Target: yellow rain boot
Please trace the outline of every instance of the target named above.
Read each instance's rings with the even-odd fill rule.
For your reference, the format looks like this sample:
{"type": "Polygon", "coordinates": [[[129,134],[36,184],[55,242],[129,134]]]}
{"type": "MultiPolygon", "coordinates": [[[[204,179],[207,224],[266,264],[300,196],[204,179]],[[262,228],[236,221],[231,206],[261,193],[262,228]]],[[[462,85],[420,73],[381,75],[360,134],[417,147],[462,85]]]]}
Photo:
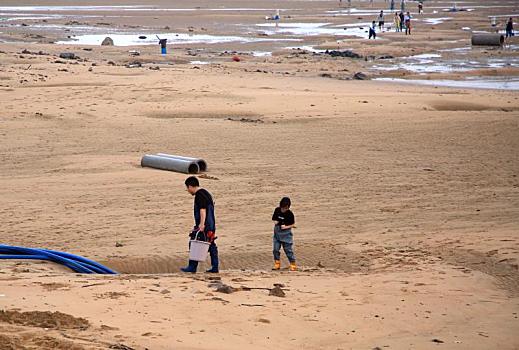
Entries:
{"type": "Polygon", "coordinates": [[[273,270],[280,270],[281,266],[281,264],[280,260],[275,260],[273,270]]]}
{"type": "Polygon", "coordinates": [[[296,263],[295,262],[291,262],[289,268],[290,271],[296,271],[297,269],[296,263]]]}

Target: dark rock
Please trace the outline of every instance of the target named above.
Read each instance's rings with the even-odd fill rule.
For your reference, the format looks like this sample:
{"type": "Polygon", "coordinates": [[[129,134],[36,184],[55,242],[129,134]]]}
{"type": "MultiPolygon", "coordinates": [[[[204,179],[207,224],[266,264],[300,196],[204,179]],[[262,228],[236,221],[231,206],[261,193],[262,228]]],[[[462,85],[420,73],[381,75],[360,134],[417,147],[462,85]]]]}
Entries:
{"type": "Polygon", "coordinates": [[[439,339],[435,339],[437,338],[430,340],[435,343],[442,344],[440,343],[444,343],[445,342],[439,339]]]}
{"type": "Polygon", "coordinates": [[[141,39],[145,39],[148,37],[144,35],[142,35],[137,38],[141,39]]]}
{"type": "Polygon", "coordinates": [[[328,73],[322,73],[318,76],[328,78],[332,78],[332,75],[328,73]]]}
{"type": "Polygon", "coordinates": [[[65,53],[60,53],[59,57],[65,59],[77,59],[80,58],[73,53],[67,52],[63,52],[65,53]]]}
{"type": "Polygon", "coordinates": [[[392,59],[395,57],[391,55],[384,55],[382,56],[381,56],[377,59],[382,59],[380,60],[387,59],[392,59]]]}
{"type": "Polygon", "coordinates": [[[358,72],[353,75],[353,79],[358,80],[368,80],[368,76],[364,73],[360,72],[358,72]]]}
{"type": "Polygon", "coordinates": [[[122,350],[135,350],[134,348],[127,346],[123,344],[113,344],[109,346],[109,349],[122,350]]]}
{"type": "Polygon", "coordinates": [[[226,294],[230,294],[235,292],[236,290],[236,289],[230,286],[223,284],[222,284],[217,287],[216,292],[218,292],[226,294]]]}
{"type": "Polygon", "coordinates": [[[279,286],[276,286],[270,290],[269,295],[272,296],[281,297],[285,297],[285,293],[284,292],[279,286]]]}
{"type": "Polygon", "coordinates": [[[333,57],[339,57],[352,58],[359,59],[357,58],[362,58],[362,56],[350,50],[341,51],[335,50],[326,50],[325,53],[333,57]]]}
{"type": "Polygon", "coordinates": [[[104,46],[113,46],[114,44],[113,39],[109,37],[107,37],[102,41],[101,45],[104,46]]]}
{"type": "Polygon", "coordinates": [[[134,61],[129,63],[125,66],[128,68],[138,68],[142,67],[142,63],[138,61],[134,61]]]}

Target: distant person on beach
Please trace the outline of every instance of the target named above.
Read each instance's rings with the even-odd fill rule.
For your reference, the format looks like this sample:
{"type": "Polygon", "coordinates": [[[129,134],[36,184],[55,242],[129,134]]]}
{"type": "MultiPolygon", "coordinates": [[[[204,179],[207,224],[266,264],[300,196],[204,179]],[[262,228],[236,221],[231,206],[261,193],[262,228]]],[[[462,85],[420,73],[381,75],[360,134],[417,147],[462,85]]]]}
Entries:
{"type": "Polygon", "coordinates": [[[376,22],[374,21],[372,21],[372,24],[370,28],[369,29],[369,34],[368,39],[372,39],[370,38],[376,39],[376,22]]]}
{"type": "Polygon", "coordinates": [[[421,14],[423,13],[423,3],[420,1],[418,4],[418,13],[421,14]]]}
{"type": "MultiPolygon", "coordinates": [[[[208,273],[219,273],[219,265],[218,250],[215,243],[216,235],[215,237],[216,226],[215,221],[214,202],[212,196],[207,190],[200,187],[199,181],[194,175],[185,180],[186,189],[194,198],[194,215],[195,225],[190,235],[190,239],[202,240],[210,243],[209,250],[211,261],[211,269],[207,270],[208,273]]],[[[187,267],[181,268],[181,271],[191,273],[196,273],[198,265],[198,261],[190,260],[187,267]]]]}
{"type": "Polygon", "coordinates": [[[393,11],[395,7],[395,1],[393,0],[391,0],[390,5],[390,10],[393,11]]]}
{"type": "Polygon", "coordinates": [[[506,38],[508,38],[514,36],[513,19],[514,18],[510,17],[506,25],[506,38]]]}
{"type": "Polygon", "coordinates": [[[398,32],[400,31],[400,17],[398,13],[399,12],[395,12],[394,19],[395,31],[398,32]]]}
{"type": "Polygon", "coordinates": [[[159,38],[159,44],[161,47],[161,53],[162,55],[166,55],[167,53],[167,40],[166,38],[162,39],[159,38]]]}
{"type": "Polygon", "coordinates": [[[405,16],[404,17],[405,24],[406,30],[405,34],[407,35],[411,35],[411,17],[410,12],[407,12],[405,16]]]}
{"type": "Polygon", "coordinates": [[[405,12],[405,0],[401,0],[400,9],[401,7],[401,12],[405,12]]]}
{"type": "Polygon", "coordinates": [[[401,12],[399,13],[400,23],[400,32],[402,32],[404,27],[405,22],[404,21],[404,17],[405,17],[403,12],[401,12]]]}
{"type": "Polygon", "coordinates": [[[290,263],[289,270],[292,271],[296,271],[296,261],[293,249],[293,237],[292,228],[295,228],[295,219],[294,215],[290,209],[291,201],[289,197],[283,197],[280,202],[279,207],[275,208],[272,218],[274,222],[273,247],[274,266],[272,270],[280,270],[281,266],[280,255],[280,249],[282,247],[290,263]]]}
{"type": "Polygon", "coordinates": [[[384,26],[384,15],[383,11],[380,11],[380,13],[378,17],[378,21],[379,31],[383,31],[382,30],[384,26]]]}

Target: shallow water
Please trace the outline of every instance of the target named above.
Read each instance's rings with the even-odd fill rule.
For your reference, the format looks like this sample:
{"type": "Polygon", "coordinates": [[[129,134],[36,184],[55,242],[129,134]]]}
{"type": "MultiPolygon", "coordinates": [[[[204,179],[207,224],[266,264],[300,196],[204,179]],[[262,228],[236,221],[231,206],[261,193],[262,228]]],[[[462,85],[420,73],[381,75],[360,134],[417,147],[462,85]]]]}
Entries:
{"type": "MultiPolygon", "coordinates": [[[[402,69],[412,72],[421,74],[434,73],[442,73],[463,72],[481,69],[492,68],[519,67],[519,57],[505,57],[495,58],[481,57],[476,59],[468,60],[464,58],[454,59],[445,59],[439,54],[434,53],[430,54],[424,54],[411,56],[395,60],[391,60],[382,64],[374,64],[371,69],[382,71],[392,71],[402,69]]],[[[443,52],[461,52],[470,50],[470,47],[465,47],[461,48],[440,50],[443,52]]]]}
{"type": "MultiPolygon", "coordinates": [[[[61,12],[96,11],[100,12],[113,11],[171,11],[175,12],[177,11],[181,12],[200,11],[238,11],[236,12],[251,11],[272,12],[278,10],[273,8],[236,8],[232,7],[198,8],[169,8],[144,5],[126,5],[114,6],[108,5],[106,6],[0,6],[0,11],[4,11],[9,12],[15,15],[15,13],[24,11],[29,12],[61,12]]],[[[288,10],[279,8],[280,13],[288,10]]],[[[296,11],[300,9],[291,8],[290,11],[296,11]]]]}
{"type": "Polygon", "coordinates": [[[8,11],[12,12],[29,11],[37,12],[44,11],[42,12],[61,11],[117,11],[135,8],[144,8],[148,6],[140,5],[142,6],[0,6],[0,11],[8,11]]]}
{"type": "Polygon", "coordinates": [[[114,46],[129,46],[152,45],[158,45],[158,37],[168,39],[168,44],[200,44],[198,43],[212,44],[233,42],[246,43],[252,42],[287,41],[300,41],[297,39],[259,38],[244,37],[238,36],[225,36],[209,35],[195,34],[173,33],[156,33],[136,34],[107,33],[103,34],[74,35],[70,39],[56,42],[56,44],[91,45],[101,45],[102,41],[108,36],[114,40],[114,46]],[[142,35],[146,35],[146,39],[138,39],[142,35]]]}
{"type": "Polygon", "coordinates": [[[399,83],[437,86],[482,89],[516,90],[519,90],[519,77],[515,78],[504,77],[488,78],[483,78],[479,77],[479,78],[463,80],[429,80],[409,79],[387,78],[377,78],[373,80],[380,81],[395,82],[399,83]]]}
{"type": "Polygon", "coordinates": [[[260,24],[256,24],[257,27],[270,29],[262,31],[270,35],[277,34],[288,34],[298,36],[313,36],[322,35],[366,37],[367,29],[361,29],[358,27],[348,26],[350,27],[336,28],[339,26],[327,27],[331,23],[281,23],[276,27],[276,23],[262,23],[260,24]]]}
{"type": "Polygon", "coordinates": [[[440,18],[432,18],[418,19],[428,24],[433,25],[438,25],[448,20],[450,20],[453,18],[449,17],[444,17],[440,18]]]}
{"type": "Polygon", "coordinates": [[[315,53],[323,53],[327,50],[317,49],[314,48],[314,47],[306,45],[302,46],[292,47],[286,47],[286,49],[297,50],[301,50],[310,52],[315,53]]]}
{"type": "Polygon", "coordinates": [[[272,56],[272,52],[268,51],[253,51],[251,52],[254,57],[265,57],[272,56]]]}

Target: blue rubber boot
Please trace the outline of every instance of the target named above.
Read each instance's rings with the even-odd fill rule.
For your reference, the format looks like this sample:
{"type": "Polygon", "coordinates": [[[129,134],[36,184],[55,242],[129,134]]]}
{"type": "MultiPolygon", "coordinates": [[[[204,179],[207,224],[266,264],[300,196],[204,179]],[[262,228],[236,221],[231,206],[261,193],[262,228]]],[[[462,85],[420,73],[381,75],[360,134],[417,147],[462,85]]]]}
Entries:
{"type": "Polygon", "coordinates": [[[219,265],[218,250],[216,245],[214,242],[210,245],[209,250],[211,261],[211,269],[205,271],[208,273],[219,273],[219,265]]]}
{"type": "Polygon", "coordinates": [[[193,260],[189,260],[189,263],[187,267],[184,267],[180,269],[182,272],[189,273],[196,273],[198,264],[198,262],[193,260]]]}

